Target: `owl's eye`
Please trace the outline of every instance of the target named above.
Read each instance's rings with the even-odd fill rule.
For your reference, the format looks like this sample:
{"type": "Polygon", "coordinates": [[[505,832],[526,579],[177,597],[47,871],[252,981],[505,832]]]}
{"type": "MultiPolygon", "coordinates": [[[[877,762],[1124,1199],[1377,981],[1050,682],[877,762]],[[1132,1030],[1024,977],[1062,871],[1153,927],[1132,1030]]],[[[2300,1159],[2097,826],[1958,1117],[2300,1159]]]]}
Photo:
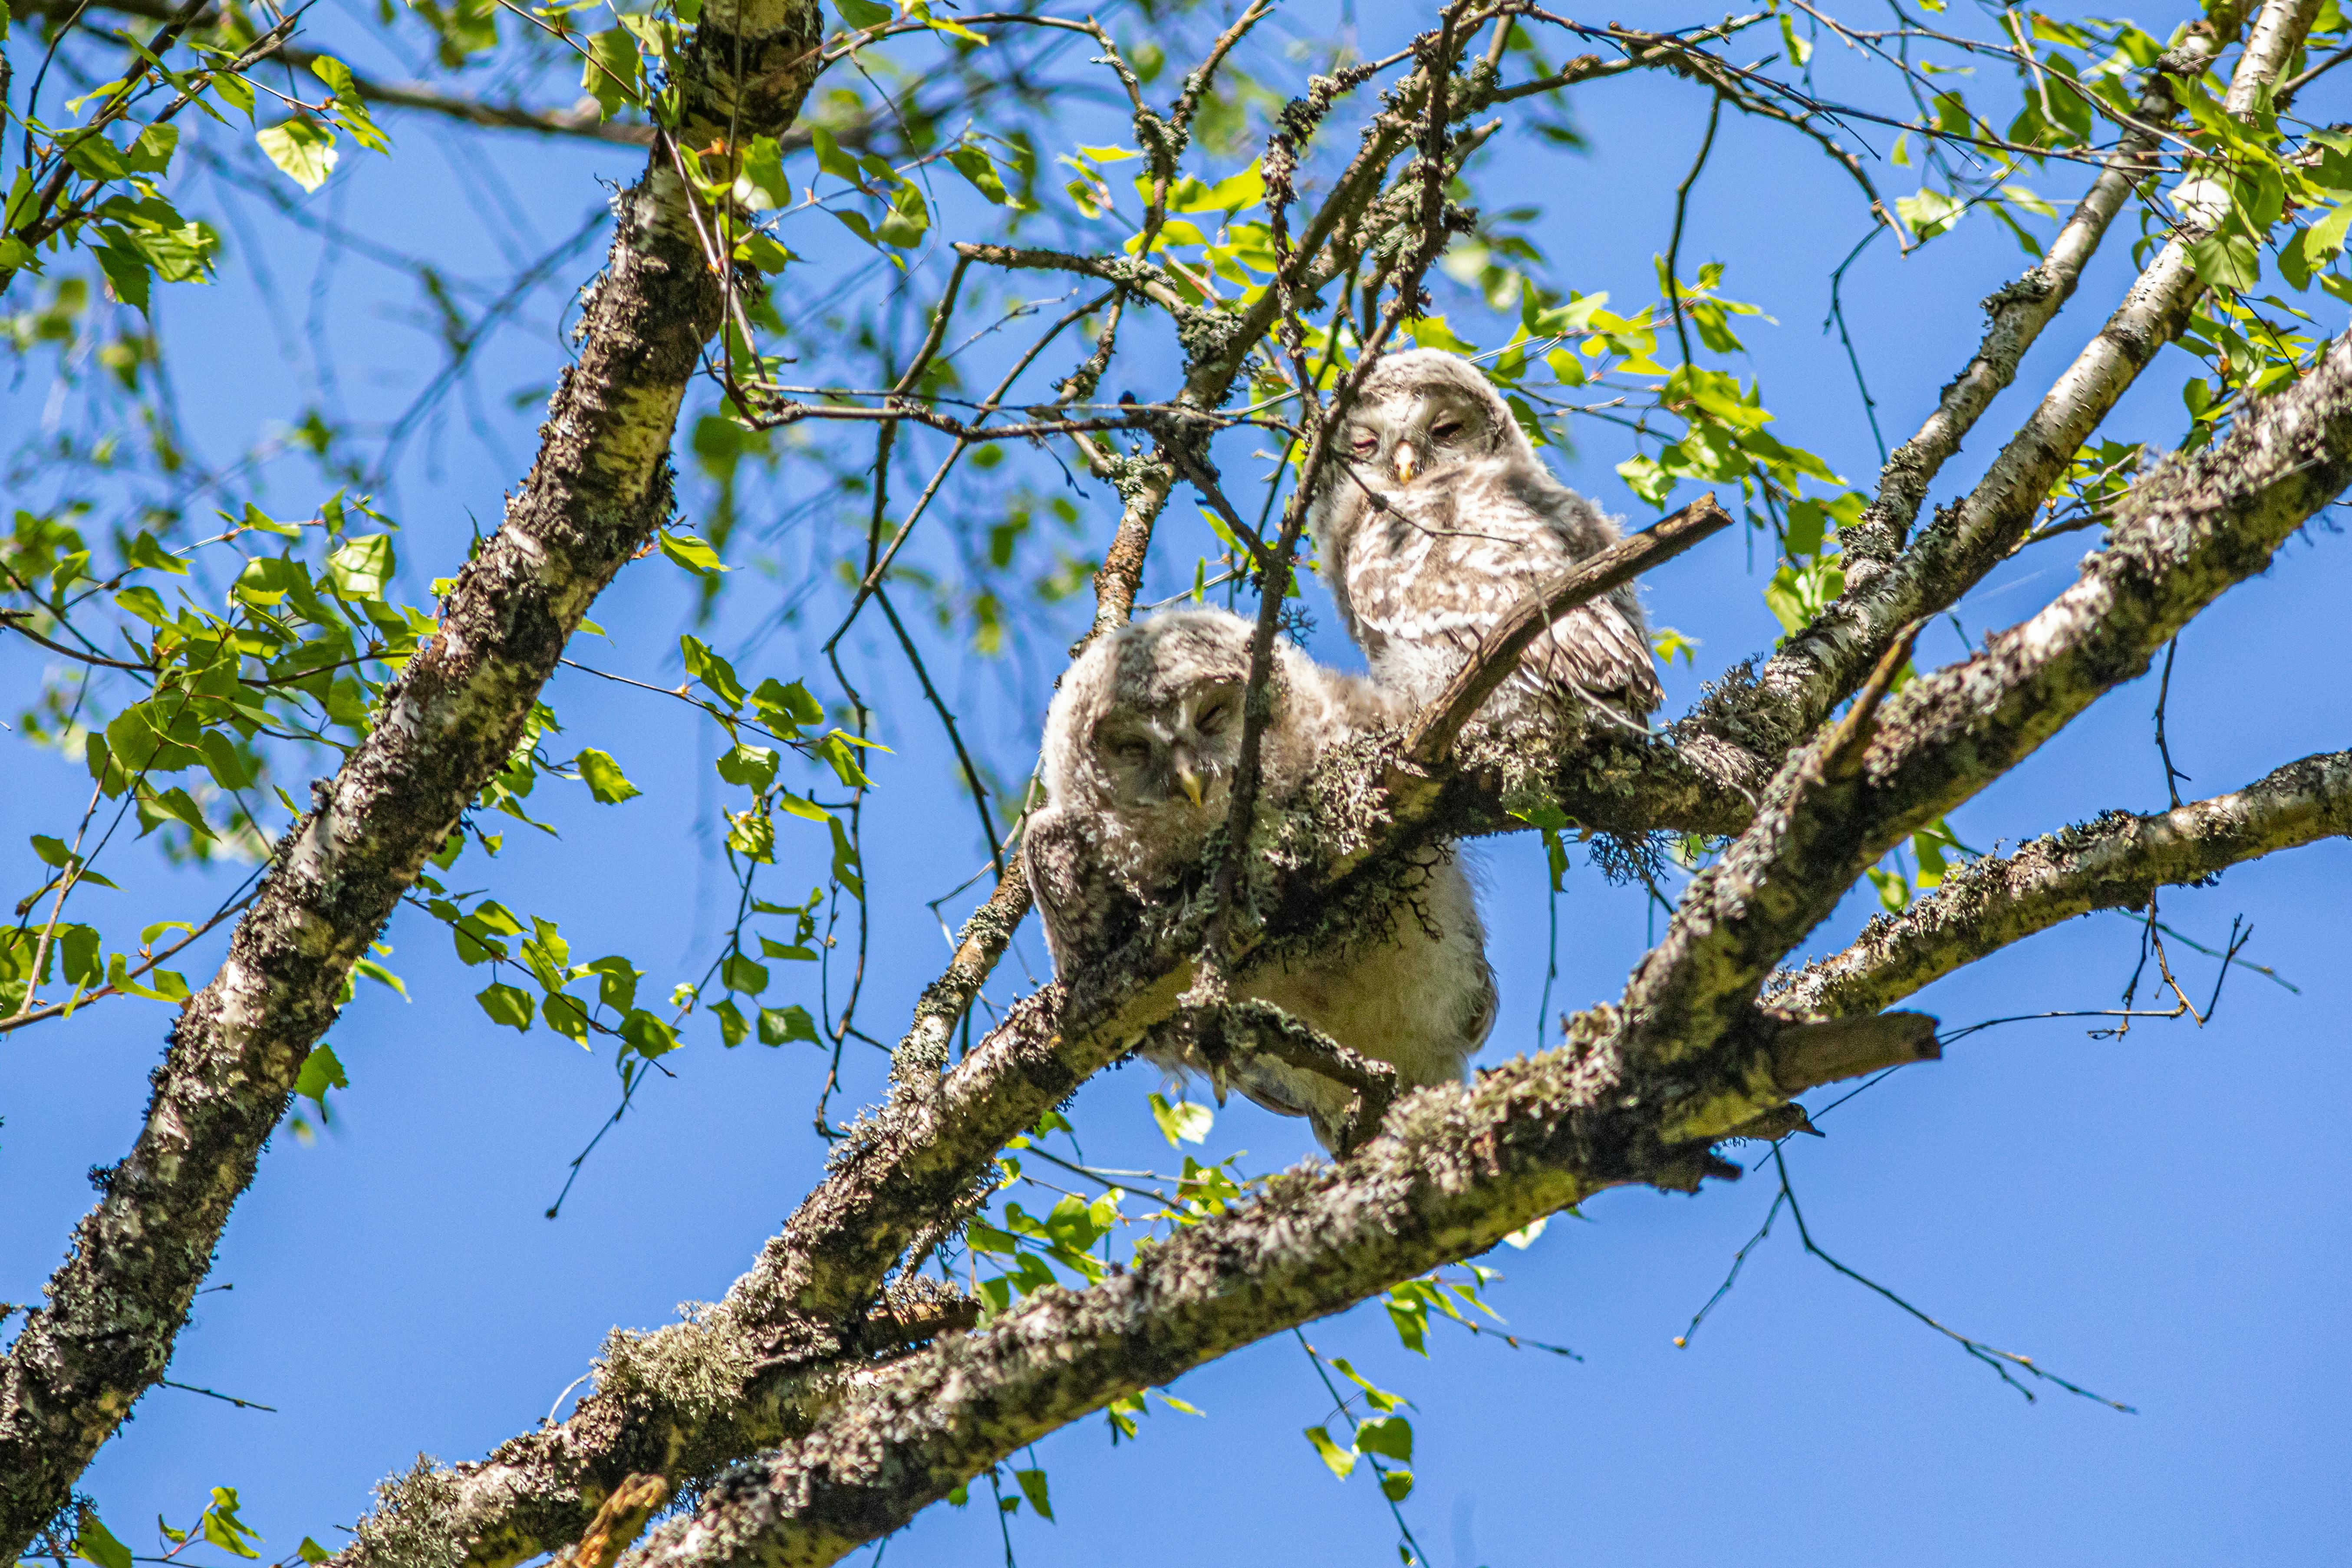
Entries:
{"type": "Polygon", "coordinates": [[[1437,422],[1431,426],[1431,434],[1437,441],[1450,443],[1463,433],[1464,426],[1460,419],[1449,416],[1437,422]]]}
{"type": "Polygon", "coordinates": [[[1353,434],[1351,439],[1351,449],[1354,455],[1360,458],[1370,457],[1378,449],[1379,438],[1372,430],[1359,427],[1353,434]]]}
{"type": "Polygon", "coordinates": [[[1229,724],[1234,715],[1234,706],[1230,696],[1220,696],[1212,700],[1195,717],[1194,728],[1203,736],[1213,736],[1223,731],[1229,724]]]}
{"type": "Polygon", "coordinates": [[[1114,761],[1129,767],[1139,766],[1150,760],[1150,748],[1149,743],[1139,739],[1129,737],[1112,741],[1107,749],[1114,761]]]}

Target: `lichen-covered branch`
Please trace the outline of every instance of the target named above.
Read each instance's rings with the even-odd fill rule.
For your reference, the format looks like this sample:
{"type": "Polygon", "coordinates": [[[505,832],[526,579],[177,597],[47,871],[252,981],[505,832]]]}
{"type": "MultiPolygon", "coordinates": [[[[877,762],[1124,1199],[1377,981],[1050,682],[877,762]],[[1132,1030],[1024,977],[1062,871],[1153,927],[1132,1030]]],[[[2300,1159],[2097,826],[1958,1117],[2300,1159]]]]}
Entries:
{"type": "MultiPolygon", "coordinates": [[[[1855,687],[1901,627],[1951,606],[2024,538],[2037,511],[2074,456],[2158,351],[2180,332],[2202,289],[2188,252],[2199,232],[2172,237],[2134,283],[2121,305],[2057,381],[1963,500],[1940,511],[1912,546],[1882,570],[1866,574],[1763,666],[1752,688],[1725,694],[1685,723],[1696,738],[1728,738],[1746,745],[1751,762],[1768,769],[1855,687]]],[[[2277,81],[2316,17],[2320,0],[2266,0],[2233,72],[2225,107],[2243,116],[2262,89],[2277,81]]]]}
{"type": "Polygon", "coordinates": [[[2352,835],[2352,751],[2314,755],[2283,766],[2242,790],[2143,816],[2117,811],[2034,840],[2010,856],[1979,859],[1953,869],[1936,890],[1898,915],[1878,917],[1845,951],[1811,963],[1770,992],[1772,1010],[1799,1017],[1829,1017],[1873,1013],[1994,952],[2081,914],[2098,910],[2139,909],[2158,888],[2201,882],[2234,865],[2327,837],[2352,835]]]}
{"type": "Polygon", "coordinates": [[[1810,1085],[1935,1054],[1931,1027],[1915,1015],[1885,1015],[1814,1026],[1778,1024],[1756,1002],[1762,977],[1892,840],[2003,773],[2101,693],[2145,668],[2150,655],[2219,593],[2264,567],[2279,544],[2352,481],[2352,335],[2300,383],[2243,413],[2228,438],[2158,468],[2126,496],[2108,550],[2088,563],[2078,584],[2027,624],[1993,637],[1984,655],[1885,697],[1898,645],[1853,715],[1784,768],[1750,830],[1690,889],[1666,938],[1636,972],[1622,1007],[1597,1008],[1576,1020],[1570,1046],[1486,1073],[1474,1088],[1423,1090],[1391,1112],[1384,1136],[1337,1168],[1281,1177],[1256,1205],[1192,1229],[1087,1292],[1042,1291],[993,1328],[845,1382],[805,1436],[715,1485],[694,1517],[666,1527],[631,1559],[632,1568],[833,1563],[1014,1449],[1120,1395],[1489,1245],[1529,1220],[1619,1181],[1686,1186],[1730,1170],[1706,1150],[1810,1085]]]}
{"type": "Polygon", "coordinates": [[[2173,78],[2199,76],[2244,25],[2245,0],[2214,0],[2203,20],[2189,25],[2180,43],[2157,63],[2136,107],[2135,121],[2102,165],[2099,174],[2038,263],[1983,301],[1989,320],[1979,348],[1960,374],[1948,384],[1919,431],[1893,453],[1882,473],[1878,491],[1856,527],[1843,531],[1841,540],[1849,584],[1867,583],[1905,543],[1932,481],[1994,398],[2011,384],[2023,355],[2075,290],[2083,270],[2134,187],[2161,168],[2156,155],[2160,130],[2178,113],[2173,78]]]}
{"type": "Polygon", "coordinates": [[[1693,881],[1662,942],[1643,960],[1626,995],[1626,1047],[1633,1060],[1698,1051],[1738,1025],[1768,974],[1865,869],[1904,837],[1952,809],[2013,767],[2106,690],[2138,675],[2178,630],[2228,587],[2265,569],[2277,547],[2352,482],[2352,333],[2332,342],[2303,380],[2240,413],[2228,437],[2189,458],[2173,457],[2136,483],[2119,504],[2105,550],[2087,559],[2077,583],[2026,623],[1990,637],[1982,654],[1917,680],[1873,714],[1863,710],[1791,757],[1768,791],[1755,825],[1693,881]]]}
{"type": "MultiPolygon", "coordinates": [[[[102,1195],[0,1368],[0,1556],[13,1558],[66,1504],[85,1465],[163,1370],[231,1207],[251,1180],[261,1146],[282,1115],[306,1055],[331,1021],[351,968],[482,786],[508,761],[533,702],[591,601],[670,515],[668,451],[684,389],[719,320],[720,296],[687,224],[683,192],[663,159],[620,199],[620,225],[605,271],[583,315],[583,351],[553,395],[538,460],[498,532],[464,569],[443,607],[439,630],[388,689],[371,731],[286,838],[216,976],[184,1005],[158,1072],[144,1127],[129,1155],[101,1175],[102,1195]]],[[[823,16],[812,0],[762,0],[751,5],[710,4],[679,72],[688,134],[707,142],[734,112],[748,125],[781,127],[794,116],[814,72],[823,16]]]]}
{"type": "MultiPolygon", "coordinates": [[[[1193,1367],[1280,1331],[1344,1310],[1398,1281],[1488,1249],[1512,1231],[1613,1184],[1644,1181],[1689,1189],[1706,1173],[1737,1173],[1701,1148],[1663,1148],[1612,1107],[1583,1040],[1485,1072],[1475,1086],[1420,1090],[1391,1111],[1383,1136],[1339,1166],[1304,1165],[1276,1178],[1255,1204],[1188,1229],[1088,1290],[1041,1289],[992,1327],[848,1381],[819,1427],[797,1442],[719,1480],[693,1516],[664,1526],[625,1561],[629,1568],[739,1568],[825,1564],[897,1528],[971,1475],[1124,1394],[1169,1382],[1193,1367]]],[[[1815,1084],[1937,1055],[1932,1019],[1892,1014],[1867,1029],[1786,1030],[1757,1052],[1761,1098],[1778,1101],[1815,1084]]]]}

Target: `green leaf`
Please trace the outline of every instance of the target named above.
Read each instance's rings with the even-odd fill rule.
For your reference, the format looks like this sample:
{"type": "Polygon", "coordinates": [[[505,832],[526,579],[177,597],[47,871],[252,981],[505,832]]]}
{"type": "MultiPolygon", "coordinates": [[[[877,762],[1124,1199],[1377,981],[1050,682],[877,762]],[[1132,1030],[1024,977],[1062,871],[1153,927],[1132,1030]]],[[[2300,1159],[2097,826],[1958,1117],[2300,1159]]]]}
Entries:
{"type": "Polygon", "coordinates": [[[132,1568],[133,1559],[131,1550],[111,1534],[93,1509],[84,1508],[71,1550],[76,1557],[102,1568],[132,1568]]]}
{"type": "Polygon", "coordinates": [[[363,147],[380,153],[389,153],[389,143],[370,115],[349,66],[331,57],[322,57],[313,62],[310,69],[331,89],[335,100],[331,110],[337,121],[344,126],[363,147]]]}
{"type": "Polygon", "coordinates": [[[2199,279],[2211,287],[2234,292],[2248,291],[2259,282],[2261,271],[2259,249],[2253,238],[2239,232],[2211,235],[2189,246],[2187,253],[2199,279]]]}
{"type": "Polygon", "coordinates": [[[1414,1479],[1412,1470],[1400,1468],[1387,1471],[1380,1478],[1380,1487],[1384,1496],[1391,1502],[1401,1502],[1406,1499],[1413,1489],[1414,1479]]]}
{"type": "Polygon", "coordinates": [[[409,999],[404,984],[401,977],[375,960],[362,957],[354,962],[353,973],[391,988],[405,1000],[409,999]]]}
{"type": "Polygon", "coordinates": [[[324,1110],[326,1095],[330,1089],[347,1089],[349,1085],[346,1070],[329,1044],[322,1041],[313,1047],[304,1060],[294,1087],[296,1095],[311,1100],[324,1110]]]}
{"type": "Polygon", "coordinates": [[[653,1059],[676,1048],[678,1043],[676,1030],[672,1026],[648,1012],[638,1009],[631,1011],[624,1020],[619,1031],[627,1046],[647,1059],[653,1059]]]}
{"type": "Polygon", "coordinates": [[[597,100],[603,117],[608,120],[625,106],[640,102],[638,87],[640,54],[636,38],[624,26],[597,33],[589,38],[581,86],[597,100]]]}
{"type": "Polygon", "coordinates": [[[150,268],[144,258],[125,244],[108,244],[97,251],[97,258],[109,286],[118,300],[144,312],[148,308],[151,296],[150,268]]]}
{"type": "Polygon", "coordinates": [[[328,557],[327,568],[334,591],[346,599],[379,601],[394,568],[394,550],[389,535],[378,534],[351,539],[328,557]]]}
{"type": "Polygon", "coordinates": [[[1013,1474],[1023,1493],[1037,1514],[1051,1523],[1055,1520],[1049,1499],[1046,1473],[1041,1468],[1015,1469],[1013,1474]]]}
{"type": "Polygon", "coordinates": [[[217,727],[203,731],[199,743],[208,772],[222,789],[236,791],[250,787],[254,778],[236,749],[233,732],[217,727]]]}
{"type": "Polygon", "coordinates": [[[663,554],[677,565],[702,575],[714,576],[729,570],[710,545],[695,534],[664,529],[658,532],[659,546],[663,554]]]}
{"type": "Polygon", "coordinates": [[[1403,1463],[1410,1463],[1412,1457],[1412,1435],[1409,1421],[1404,1416],[1392,1415],[1360,1423],[1355,1435],[1355,1446],[1360,1452],[1376,1454],[1403,1463]]]}
{"type": "Polygon", "coordinates": [[[764,991],[771,980],[766,967],[737,951],[723,959],[720,969],[722,982],[730,991],[747,995],[756,995],[764,991]]]}
{"type": "Polygon", "coordinates": [[[583,750],[575,760],[574,767],[590,789],[593,798],[600,804],[620,804],[643,793],[628,780],[616,762],[607,753],[592,748],[583,750]]]}
{"type": "Polygon", "coordinates": [[[1332,1440],[1325,1428],[1319,1426],[1306,1428],[1304,1433],[1335,1477],[1343,1480],[1350,1475],[1360,1456],[1351,1448],[1341,1448],[1332,1440]]]}
{"type": "Polygon", "coordinates": [[[213,1488],[213,1503],[205,1510],[200,1521],[205,1541],[238,1556],[255,1560],[260,1554],[247,1542],[260,1540],[259,1534],[242,1523],[236,1515],[239,1504],[236,1489],[233,1488],[213,1488]]]}
{"type": "Polygon", "coordinates": [[[134,534],[124,548],[123,556],[127,564],[184,576],[190,571],[186,563],[164,550],[151,533],[141,531],[134,534]]]}
{"type": "Polygon", "coordinates": [[[821,722],[824,717],[824,707],[797,681],[785,686],[768,677],[751,695],[751,704],[770,727],[788,731],[800,726],[821,722]]]}
{"type": "Polygon", "coordinates": [[[890,6],[875,3],[875,0],[834,0],[835,8],[847,26],[854,30],[863,30],[886,26],[896,18],[896,13],[890,6]]]}
{"type": "Polygon", "coordinates": [[[256,132],[256,140],[275,164],[307,192],[315,192],[331,175],[338,160],[332,132],[310,121],[296,119],[256,132]]]}
{"type": "Polygon", "coordinates": [[[1923,188],[1914,195],[1898,199],[1895,205],[1899,215],[1914,230],[1919,241],[1924,242],[1951,228],[1965,215],[1966,204],[1945,193],[1930,188],[1923,188]]]}
{"type": "Polygon", "coordinates": [[[716,772],[728,783],[763,792],[773,782],[778,767],[778,753],[772,748],[739,744],[717,758],[716,772]]]}
{"type": "Polygon", "coordinates": [[[2348,228],[2352,228],[2352,199],[2347,199],[2330,209],[2326,216],[2305,231],[2302,242],[2305,257],[2312,268],[2323,267],[2343,248],[2348,228]]]}
{"type": "MultiPolygon", "coordinates": [[[[773,208],[790,205],[793,196],[790,176],[783,165],[782,150],[774,136],[756,136],[744,152],[738,165],[737,195],[756,208],[773,208]]],[[[704,425],[717,424],[731,437],[742,427],[722,418],[705,416],[704,425]]],[[[701,440],[701,427],[697,427],[698,448],[701,440]]]]}
{"type": "Polygon", "coordinates": [[[742,708],[747,699],[746,693],[731,665],[698,639],[689,636],[682,636],[680,640],[684,664],[688,673],[705,687],[730,710],[742,708]]]}
{"type": "Polygon", "coordinates": [[[1407,1281],[1385,1292],[1383,1303],[1404,1348],[1426,1355],[1425,1342],[1428,1306],[1425,1298],[1412,1289],[1418,1281],[1407,1281]]]}
{"type": "Polygon", "coordinates": [[[75,858],[63,841],[54,837],[36,834],[30,837],[30,842],[39,858],[49,867],[63,868],[75,858]]]}
{"type": "Polygon", "coordinates": [[[966,180],[985,197],[995,205],[1017,208],[1020,204],[1005,188],[992,161],[984,150],[969,142],[949,153],[949,161],[966,180]]]}
{"type": "Polygon", "coordinates": [[[518,987],[501,983],[495,983],[477,994],[477,999],[484,1012],[494,1024],[509,1026],[523,1033],[529,1032],[533,1014],[533,1001],[530,994],[518,987]]]}
{"type": "Polygon", "coordinates": [[[141,815],[149,829],[167,820],[179,822],[199,838],[210,838],[212,830],[196,804],[184,789],[177,786],[158,793],[142,787],[140,800],[141,815]]]}
{"type": "Polygon", "coordinates": [[[118,605],[132,615],[160,628],[171,625],[173,621],[161,596],[154,589],[142,585],[135,585],[114,595],[118,605]]]}
{"type": "Polygon", "coordinates": [[[750,1033],[750,1026],[740,1011],[731,1000],[722,1000],[709,1010],[719,1024],[723,1046],[730,1049],[741,1044],[750,1033]]]}
{"type": "Polygon", "coordinates": [[[761,1008],[759,1014],[758,1030],[761,1044],[776,1047],[797,1040],[822,1044],[813,1018],[803,1006],[793,1005],[781,1008],[761,1008]]]}
{"type": "Polygon", "coordinates": [[[634,1007],[636,984],[642,974],[626,958],[619,955],[608,955],[579,967],[583,974],[593,973],[599,977],[599,1000],[601,1004],[618,1012],[625,1013],[634,1007]]]}
{"type": "Polygon", "coordinates": [[[331,1554],[310,1537],[305,1536],[298,1548],[298,1553],[301,1560],[314,1568],[329,1561],[331,1554]]]}
{"type": "Polygon", "coordinates": [[[1149,1104],[1154,1119],[1171,1146],[1176,1146],[1184,1142],[1199,1143],[1205,1141],[1213,1124],[1214,1113],[1208,1106],[1186,1100],[1171,1103],[1161,1094],[1155,1092],[1149,1096],[1149,1104]]]}

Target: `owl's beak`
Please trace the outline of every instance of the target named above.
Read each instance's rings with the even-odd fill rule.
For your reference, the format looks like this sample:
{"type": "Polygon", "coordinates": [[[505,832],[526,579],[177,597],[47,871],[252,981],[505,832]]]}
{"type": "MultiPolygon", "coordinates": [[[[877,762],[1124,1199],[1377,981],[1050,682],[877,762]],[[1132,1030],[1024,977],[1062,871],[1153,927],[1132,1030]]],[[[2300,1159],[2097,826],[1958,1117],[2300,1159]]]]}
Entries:
{"type": "Polygon", "coordinates": [[[1402,482],[1410,483],[1414,478],[1419,468],[1418,455],[1414,447],[1408,443],[1400,443],[1394,449],[1392,460],[1394,470],[1402,482]]]}
{"type": "Polygon", "coordinates": [[[1202,781],[1200,773],[1188,755],[1180,751],[1171,758],[1179,784],[1196,809],[1204,804],[1202,781]]]}

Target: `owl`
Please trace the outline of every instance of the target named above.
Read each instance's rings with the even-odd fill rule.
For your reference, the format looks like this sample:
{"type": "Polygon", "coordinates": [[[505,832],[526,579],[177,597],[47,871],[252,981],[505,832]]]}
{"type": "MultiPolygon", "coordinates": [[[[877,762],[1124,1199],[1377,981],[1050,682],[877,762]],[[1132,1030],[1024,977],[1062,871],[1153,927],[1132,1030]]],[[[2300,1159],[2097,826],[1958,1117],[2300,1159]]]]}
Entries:
{"type": "MultiPolygon", "coordinates": [[[[1326,467],[1311,515],[1321,568],[1347,626],[1382,687],[1416,710],[1438,697],[1486,634],[1524,597],[1620,538],[1614,521],[1549,474],[1499,395],[1475,365],[1449,353],[1413,349],[1384,356],[1370,374],[1326,467]]],[[[1630,584],[1568,612],[1532,644],[1479,716],[1499,721],[1594,701],[1632,721],[1643,718],[1662,702],[1642,607],[1630,584]]]]}
{"type": "MultiPolygon", "coordinates": [[[[1225,823],[1242,732],[1252,625],[1223,610],[1189,609],[1158,615],[1097,639],[1067,671],[1047,717],[1041,767],[1046,802],[1031,816],[1024,842],[1029,878],[1057,970],[1111,950],[1134,928],[1140,906],[1163,904],[1197,884],[1208,836],[1225,823]]],[[[1328,952],[1269,959],[1234,978],[1240,994],[1273,1003],[1362,1055],[1393,1065],[1402,1089],[1458,1080],[1494,1022],[1496,994],[1472,885],[1450,849],[1433,848],[1413,867],[1381,930],[1328,952]]],[[[1261,822],[1297,798],[1321,752],[1360,731],[1402,719],[1402,707],[1367,680],[1323,668],[1288,643],[1276,642],[1261,752],[1261,822]]],[[[1333,1148],[1352,1092],[1327,1079],[1260,1056],[1229,1063],[1226,1080],[1267,1110],[1308,1118],[1325,1148],[1333,1148]]],[[[1201,1062],[1162,1053],[1152,1059],[1180,1076],[1201,1062]]]]}

